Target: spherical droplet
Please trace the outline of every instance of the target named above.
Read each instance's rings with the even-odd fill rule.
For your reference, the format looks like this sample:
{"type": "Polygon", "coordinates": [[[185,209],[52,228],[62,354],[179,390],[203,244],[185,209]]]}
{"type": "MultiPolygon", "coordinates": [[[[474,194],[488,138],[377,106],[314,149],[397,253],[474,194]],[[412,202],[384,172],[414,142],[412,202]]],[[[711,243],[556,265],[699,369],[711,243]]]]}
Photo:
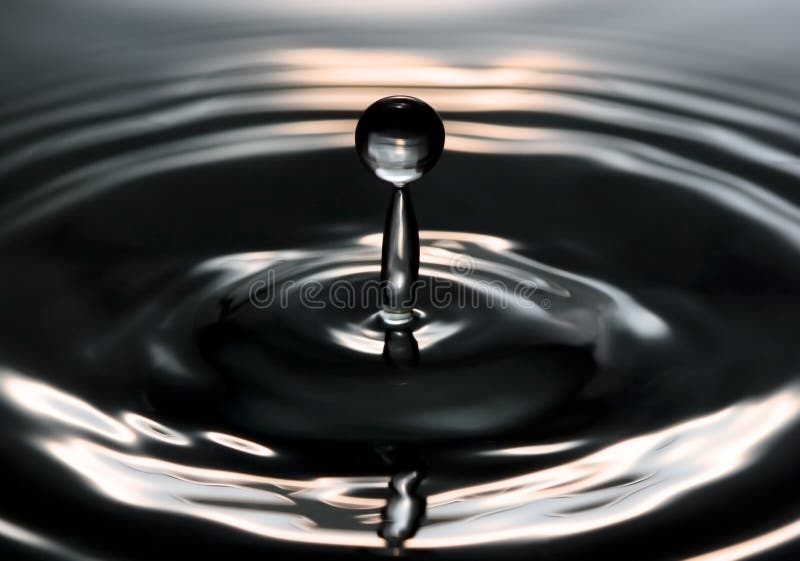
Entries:
{"type": "Polygon", "coordinates": [[[358,122],[355,135],[357,151],[363,163],[380,178],[395,185],[400,186],[417,179],[434,167],[443,150],[445,133],[441,118],[431,106],[416,98],[409,96],[391,96],[380,99],[368,107],[358,122]]]}

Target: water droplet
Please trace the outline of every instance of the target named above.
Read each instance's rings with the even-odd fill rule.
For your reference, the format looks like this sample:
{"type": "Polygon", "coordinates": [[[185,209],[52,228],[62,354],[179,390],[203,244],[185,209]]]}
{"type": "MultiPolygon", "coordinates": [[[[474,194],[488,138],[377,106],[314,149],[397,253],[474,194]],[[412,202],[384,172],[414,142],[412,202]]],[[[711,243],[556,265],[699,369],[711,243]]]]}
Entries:
{"type": "Polygon", "coordinates": [[[409,96],[389,96],[379,100],[368,107],[358,122],[355,135],[356,147],[361,160],[376,176],[397,186],[401,186],[417,179],[434,167],[443,150],[445,133],[441,118],[431,106],[419,99],[409,96]]]}
{"type": "Polygon", "coordinates": [[[375,102],[367,108],[358,123],[355,135],[357,151],[364,164],[380,178],[397,186],[391,201],[384,231],[382,255],[381,277],[383,298],[383,314],[387,324],[396,325],[409,322],[413,317],[414,292],[419,268],[419,238],[417,225],[406,184],[419,178],[436,164],[443,150],[445,133],[441,119],[433,108],[421,100],[408,96],[389,96],[375,102]]]}

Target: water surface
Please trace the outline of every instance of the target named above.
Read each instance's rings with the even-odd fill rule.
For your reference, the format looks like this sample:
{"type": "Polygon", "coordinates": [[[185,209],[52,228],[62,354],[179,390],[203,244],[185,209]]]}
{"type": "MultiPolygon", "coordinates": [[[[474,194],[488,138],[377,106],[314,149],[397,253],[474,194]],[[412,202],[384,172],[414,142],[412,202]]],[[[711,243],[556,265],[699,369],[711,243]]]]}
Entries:
{"type": "Polygon", "coordinates": [[[441,559],[793,559],[798,549],[797,420],[800,408],[796,335],[800,271],[798,51],[797,6],[790,2],[484,2],[383,5],[356,2],[199,5],[193,2],[140,2],[118,7],[87,0],[70,4],[10,2],[4,18],[0,136],[0,301],[6,314],[0,330],[1,546],[8,559],[171,559],[177,557],[249,559],[310,554],[335,558],[371,558],[388,554],[441,559]],[[355,122],[370,102],[390,94],[415,95],[438,109],[447,129],[445,152],[436,168],[411,187],[421,229],[421,291],[414,333],[384,330],[368,288],[380,271],[380,233],[390,189],[362,169],[352,145],[355,122]],[[319,286],[314,302],[302,291],[319,286]]]}

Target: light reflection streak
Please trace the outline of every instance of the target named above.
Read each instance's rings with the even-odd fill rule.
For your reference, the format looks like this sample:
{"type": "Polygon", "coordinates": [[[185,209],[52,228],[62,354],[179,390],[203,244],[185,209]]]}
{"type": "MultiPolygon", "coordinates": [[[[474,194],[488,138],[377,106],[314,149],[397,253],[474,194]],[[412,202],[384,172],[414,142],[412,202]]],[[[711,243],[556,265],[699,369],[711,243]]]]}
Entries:
{"type": "Polygon", "coordinates": [[[556,443],[534,445],[485,451],[480,453],[480,455],[487,456],[532,456],[556,454],[562,452],[576,449],[586,444],[586,441],[580,440],[571,441],[556,443]]]}
{"type": "Polygon", "coordinates": [[[780,546],[796,539],[800,536],[800,519],[791,523],[756,537],[714,551],[684,559],[684,561],[737,561],[754,556],[780,546]]]}
{"type": "MultiPolygon", "coordinates": [[[[608,283],[543,264],[512,251],[513,243],[499,237],[463,232],[421,231],[420,276],[442,282],[449,282],[473,293],[470,298],[481,295],[505,306],[505,311],[516,314],[524,320],[547,326],[550,335],[572,344],[597,344],[598,350],[603,347],[605,330],[598,328],[598,321],[612,320],[613,324],[648,339],[660,339],[669,336],[669,328],[663,320],[623,291],[608,283]],[[518,288],[534,285],[536,297],[546,294],[560,303],[547,310],[519,295],[518,288]],[[452,271],[452,264],[465,254],[475,266],[468,276],[452,271]],[[584,309],[576,309],[573,302],[580,302],[584,309]],[[458,244],[455,252],[445,248],[458,244]]],[[[365,278],[378,275],[380,234],[369,234],[354,239],[350,247],[295,249],[259,253],[237,254],[213,258],[196,266],[193,273],[215,272],[227,283],[241,282],[258,272],[272,271],[275,291],[286,281],[291,281],[286,290],[287,294],[298,292],[306,283],[365,278]]],[[[378,355],[383,353],[384,336],[359,324],[328,327],[326,331],[333,342],[359,353],[378,355]]],[[[468,322],[441,322],[420,328],[417,339],[421,351],[463,331],[468,322]]]]}
{"type": "Polygon", "coordinates": [[[485,57],[472,53],[470,66],[465,67],[441,53],[436,56],[396,49],[363,49],[323,47],[276,47],[262,52],[237,52],[235,56],[214,56],[195,61],[182,61],[181,67],[193,70],[172,74],[169,79],[139,87],[129,92],[116,91],[114,97],[92,98],[92,92],[102,89],[90,81],[69,84],[69,89],[84,95],[74,97],[87,100],[64,106],[58,103],[60,91],[33,92],[23,101],[17,100],[17,106],[35,105],[40,111],[21,111],[10,104],[6,116],[26,115],[23,119],[6,123],[0,135],[17,134],[65,121],[74,121],[102,115],[104,120],[118,112],[133,113],[155,102],[179,102],[187,90],[204,92],[208,97],[249,89],[281,85],[288,87],[318,87],[326,84],[331,74],[336,75],[336,85],[348,86],[379,85],[386,87],[393,84],[393,72],[408,72],[402,87],[419,86],[414,70],[436,68],[436,75],[429,78],[442,87],[453,87],[464,83],[463,76],[470,76],[472,87],[498,86],[606,94],[632,101],[648,101],[681,112],[697,112],[774,131],[784,131],[796,137],[797,125],[779,115],[762,109],[771,107],[794,114],[796,106],[790,96],[782,97],[766,90],[728,82],[724,84],[727,94],[743,101],[735,102],[712,95],[695,93],[689,90],[715,92],[721,84],[710,77],[674,72],[662,65],[656,69],[614,61],[600,61],[560,49],[512,49],[485,57]],[[369,68],[369,74],[352,81],[340,75],[369,68]],[[249,71],[231,73],[230,69],[243,67],[249,71]],[[455,82],[449,80],[452,75],[460,79],[455,82]]]}
{"type": "Polygon", "coordinates": [[[758,460],[767,442],[796,421],[800,408],[800,387],[789,387],[760,400],[740,403],[708,415],[687,421],[662,430],[618,443],[574,461],[516,477],[447,491],[428,497],[427,523],[406,546],[419,548],[455,547],[507,541],[543,539],[577,534],[620,523],[642,516],[693,490],[740,471],[758,460]]]}
{"type": "MultiPolygon", "coordinates": [[[[49,422],[41,428],[49,435],[35,438],[37,445],[49,455],[80,475],[101,494],[123,504],[201,518],[269,538],[300,542],[367,547],[383,547],[383,542],[361,517],[364,511],[377,516],[384,503],[382,499],[357,496],[363,489],[386,489],[387,477],[321,477],[309,480],[297,480],[193,466],[164,460],[157,457],[118,451],[78,435],[82,432],[112,440],[114,444],[137,448],[136,435],[128,427],[79,398],[49,385],[6,371],[0,380],[0,389],[19,409],[49,422]],[[321,520],[330,520],[330,512],[317,522],[302,507],[310,501],[326,505],[334,510],[355,512],[335,519],[344,527],[321,528],[321,520]],[[67,430],[57,437],[49,436],[60,427],[67,430]]],[[[132,412],[124,412],[121,417],[143,435],[173,444],[189,446],[189,439],[162,424],[132,412]]],[[[219,444],[244,452],[261,456],[272,456],[274,452],[259,444],[229,434],[206,432],[206,437],[219,444]]],[[[0,533],[12,539],[40,547],[51,547],[35,535],[0,519],[0,533]]],[[[319,508],[308,511],[319,514],[319,508]]]]}
{"type": "MultiPolygon", "coordinates": [[[[603,166],[650,178],[687,190],[745,216],[781,236],[794,245],[800,246],[800,209],[788,200],[742,178],[704,164],[686,159],[650,145],[623,138],[594,133],[454,121],[447,121],[448,138],[446,150],[487,154],[550,155],[568,156],[595,161],[603,166]]],[[[354,123],[351,119],[286,123],[206,135],[119,156],[88,165],[41,186],[7,205],[3,229],[13,230],[90,196],[149,175],[196,165],[254,156],[337,148],[351,145],[354,123]]],[[[765,163],[791,161],[795,156],[753,145],[750,141],[711,131],[709,141],[716,147],[724,146],[743,157],[758,157],[765,163]]],[[[327,90],[319,101],[335,109],[337,92],[327,90]]],[[[377,93],[368,91],[356,94],[340,91],[341,95],[364,95],[363,106],[377,93]]],[[[703,138],[701,132],[689,128],[683,134],[689,139],[703,138]]],[[[452,104],[456,98],[454,92],[448,91],[441,101],[452,104]]],[[[493,96],[484,92],[476,93],[482,104],[493,96]]],[[[436,105],[435,92],[426,92],[427,99],[436,105]]],[[[508,99],[492,101],[506,108],[508,99]]],[[[669,117],[670,126],[675,126],[675,118],[669,117]]],[[[344,104],[352,108],[352,99],[344,104]]],[[[522,104],[530,108],[530,100],[522,104]]],[[[298,96],[290,96],[296,103],[298,96]]],[[[568,108],[572,114],[578,109],[568,108]]]]}
{"type": "Polygon", "coordinates": [[[37,416],[51,419],[59,422],[103,437],[117,442],[130,444],[136,441],[136,435],[128,427],[102,412],[87,402],[47,384],[5,372],[0,381],[0,387],[16,406],[37,416]]]}
{"type": "MultiPolygon", "coordinates": [[[[440,243],[445,240],[450,240],[478,245],[486,248],[492,251],[500,252],[513,249],[514,245],[510,240],[490,235],[465,232],[422,230],[419,234],[421,241],[429,241],[435,244],[440,243]]],[[[382,243],[382,233],[375,233],[362,236],[355,241],[360,244],[380,248],[382,243]]]]}
{"type": "Polygon", "coordinates": [[[371,529],[359,530],[360,522],[354,516],[350,516],[350,528],[324,528],[304,513],[299,502],[321,496],[331,508],[349,510],[379,509],[384,501],[346,495],[360,488],[386,487],[386,478],[320,478],[308,481],[283,479],[208,468],[201,468],[165,461],[153,457],[123,453],[79,438],[67,438],[62,440],[43,439],[40,444],[43,450],[86,479],[96,490],[109,498],[128,505],[204,519],[269,538],[296,542],[367,547],[381,547],[383,542],[371,529]]]}
{"type": "Polygon", "coordinates": [[[166,443],[179,446],[186,446],[190,444],[190,440],[184,435],[154,420],[132,412],[125,412],[122,416],[123,420],[132,428],[141,434],[150,438],[166,443]]]}
{"type": "Polygon", "coordinates": [[[361,329],[357,326],[349,326],[349,329],[342,329],[331,327],[327,331],[333,341],[343,347],[359,353],[377,356],[381,356],[383,352],[385,343],[385,335],[372,330],[361,329]]]}
{"type": "MultiPolygon", "coordinates": [[[[445,548],[509,541],[551,538],[591,531],[645,515],[698,488],[743,470],[759,459],[770,440],[796,421],[800,407],[800,387],[790,386],[761,399],[739,403],[713,413],[615,444],[572,461],[515,477],[440,492],[427,498],[426,522],[406,548],[445,548]]],[[[320,544],[366,547],[385,546],[373,531],[385,499],[361,496],[361,491],[385,489],[386,477],[321,477],[309,480],[296,480],[187,465],[150,456],[119,451],[68,432],[54,438],[51,424],[47,436],[34,439],[41,449],[84,478],[98,492],[115,501],[132,506],[200,518],[273,539],[320,544]],[[302,505],[309,502],[339,511],[335,527],[328,527],[332,516],[314,517],[302,505]]],[[[7,372],[0,387],[16,403],[27,400],[20,409],[70,428],[108,439],[108,425],[114,420],[76,396],[7,372]],[[77,415],[73,411],[92,411],[91,420],[77,415]]],[[[756,538],[694,558],[690,561],[734,561],[793,539],[800,531],[798,522],[756,538]]],[[[582,441],[487,451],[500,456],[557,453],[579,447],[582,441]]],[[[110,438],[115,445],[136,446],[131,439],[110,438]]],[[[13,534],[14,526],[0,526],[0,532],[13,534]]],[[[144,418],[125,414],[122,418],[139,421],[144,418]]]]}
{"type": "Polygon", "coordinates": [[[249,62],[253,64],[257,62],[282,65],[290,67],[294,66],[307,67],[327,67],[345,64],[351,67],[373,67],[378,65],[396,67],[408,67],[437,64],[437,58],[425,55],[385,49],[381,50],[346,49],[336,48],[296,48],[294,49],[277,49],[260,54],[249,62]]]}
{"type": "MultiPolygon", "coordinates": [[[[379,356],[383,354],[386,338],[385,331],[379,331],[358,325],[349,325],[344,329],[332,327],[328,328],[328,333],[333,341],[344,347],[359,353],[379,356]]],[[[424,350],[430,348],[463,330],[466,324],[462,322],[433,322],[420,327],[413,332],[419,350],[424,350]]]]}
{"type": "Polygon", "coordinates": [[[186,377],[192,376],[190,371],[169,348],[156,342],[153,342],[148,345],[147,350],[151,358],[153,366],[159,369],[164,370],[176,375],[186,377]]]}
{"type": "MultiPolygon", "coordinates": [[[[448,133],[456,133],[448,138],[447,149],[466,152],[508,154],[549,154],[591,159],[610,167],[658,179],[669,184],[685,188],[768,225],[767,217],[779,221],[781,234],[791,232],[793,238],[800,237],[796,233],[800,210],[789,201],[761,187],[729,173],[697,162],[690,161],[660,149],[630,140],[600,134],[495,125],[486,125],[481,123],[447,122],[448,133]],[[793,222],[787,223],[786,218],[791,218],[793,222]]],[[[794,160],[792,156],[772,154],[766,158],[771,162],[794,160]]]]}
{"type": "MultiPolygon", "coordinates": [[[[141,132],[146,123],[159,124],[175,123],[183,115],[202,115],[213,108],[209,100],[247,90],[279,86],[310,89],[328,86],[349,87],[352,96],[359,94],[354,88],[381,87],[384,96],[390,87],[414,88],[433,86],[444,88],[513,88],[522,92],[528,89],[606,96],[610,93],[630,106],[630,101],[650,101],[679,113],[696,112],[793,136],[798,136],[798,127],[780,116],[743,104],[686,92],[682,88],[644,83],[641,78],[644,69],[635,69],[633,77],[622,77],[618,71],[606,77],[595,63],[556,51],[529,51],[493,58],[476,67],[461,67],[443,59],[397,51],[366,52],[355,49],[296,49],[278,49],[249,58],[216,62],[221,71],[234,64],[263,69],[243,74],[216,73],[215,66],[197,71],[203,80],[189,76],[176,77],[176,82],[132,95],[75,105],[52,112],[39,112],[27,121],[7,125],[2,132],[3,136],[33,130],[49,123],[99,114],[112,114],[117,111],[131,112],[131,106],[151,100],[179,102],[186,89],[185,81],[198,83],[208,98],[195,103],[196,109],[178,108],[116,121],[109,127],[109,118],[103,119],[106,123],[72,131],[55,144],[74,146],[104,133],[118,134],[122,131],[141,132]]],[[[22,154],[38,155],[53,146],[51,136],[47,143],[25,148],[11,159],[19,161],[22,154]]],[[[694,126],[705,126],[708,131],[717,130],[726,135],[725,129],[694,121],[694,126]]],[[[691,78],[686,76],[674,76],[673,83],[682,83],[691,78]]],[[[747,91],[747,99],[752,100],[759,92],[747,91]]],[[[317,109],[316,105],[309,104],[305,109],[317,109]]]]}
{"type": "MultiPolygon", "coordinates": [[[[440,111],[465,113],[507,111],[549,113],[583,119],[588,122],[627,127],[634,130],[663,134],[706,144],[726,151],[744,159],[764,163],[794,159],[793,154],[754,138],[740,131],[698,119],[662,111],[634,108],[627,104],[580,95],[502,87],[488,87],[453,89],[447,84],[424,84],[411,86],[406,82],[402,86],[403,93],[423,97],[440,111]]],[[[267,94],[237,93],[187,103],[148,114],[146,120],[154,131],[209,119],[251,114],[266,106],[275,113],[313,109],[317,111],[360,111],[374,100],[391,93],[391,86],[369,87],[371,83],[356,83],[351,87],[305,87],[291,88],[267,94]]],[[[59,152],[75,144],[89,145],[118,138],[123,134],[142,134],[142,117],[138,115],[135,119],[127,118],[67,133],[63,137],[51,139],[42,147],[49,152],[59,152]]],[[[4,166],[18,165],[24,161],[26,151],[10,155],[4,166]]],[[[385,74],[384,81],[399,72],[395,69],[371,69],[372,76],[385,74]]],[[[482,70],[479,79],[500,80],[507,77],[508,71],[492,77],[491,71],[482,70]]],[[[330,80],[334,81],[342,69],[330,70],[330,80]]],[[[438,69],[439,75],[448,75],[447,69],[438,69]]],[[[422,72],[414,68],[411,74],[417,75],[422,72]]],[[[26,148],[28,155],[37,153],[26,148]]],[[[463,72],[449,72],[461,76],[463,72]]],[[[366,71],[352,70],[359,74],[366,71]]],[[[795,136],[800,133],[795,127],[795,136]]],[[[326,132],[323,126],[319,132],[326,132]]]]}
{"type": "Polygon", "coordinates": [[[77,561],[100,561],[95,558],[87,556],[54,541],[22,527],[7,520],[0,518],[0,535],[14,542],[33,548],[49,552],[62,558],[77,561]]]}
{"type": "Polygon", "coordinates": [[[257,456],[266,457],[270,457],[275,456],[275,452],[269,448],[260,444],[235,436],[217,432],[206,432],[205,437],[218,444],[238,451],[257,456]]]}
{"type": "MultiPolygon", "coordinates": [[[[795,156],[737,130],[685,115],[686,110],[700,107],[711,114],[795,137],[800,136],[800,128],[773,114],[757,111],[750,107],[688,94],[663,87],[645,86],[635,81],[597,77],[587,73],[570,74],[565,68],[592,70],[591,66],[563,55],[549,54],[560,62],[561,73],[540,70],[548,56],[542,53],[529,55],[527,67],[491,65],[477,68],[461,68],[439,61],[408,59],[403,53],[395,53],[401,63],[367,66],[349,62],[348,57],[360,58],[357,51],[323,49],[283,53],[285,58],[295,61],[293,70],[272,70],[261,75],[240,77],[223,76],[203,83],[208,92],[206,98],[188,100],[147,114],[105,119],[55,135],[5,154],[0,161],[1,174],[45,156],[210,119],[247,114],[268,106],[270,111],[317,110],[359,111],[375,99],[387,95],[392,87],[402,87],[405,93],[424,97],[442,111],[476,112],[507,111],[532,111],[559,114],[682,138],[728,151],[742,158],[767,164],[795,160],[795,156]],[[668,105],[664,111],[633,106],[629,100],[657,100],[668,105]],[[241,93],[247,90],[284,85],[284,89],[267,94],[241,93]],[[313,66],[298,62],[315,55],[323,57],[313,66]],[[617,101],[605,99],[610,92],[631,98],[617,101]]],[[[32,123],[4,127],[4,135],[36,128],[47,115],[37,115],[32,123]]],[[[70,116],[61,110],[50,117],[54,122],[70,116]]],[[[319,125],[311,134],[325,133],[325,125],[319,125]]]]}
{"type": "Polygon", "coordinates": [[[46,549],[50,549],[51,545],[49,540],[37,534],[8,521],[0,519],[0,535],[4,536],[14,541],[22,543],[34,547],[46,549]]]}
{"type": "MultiPolygon", "coordinates": [[[[428,278],[470,291],[470,298],[484,297],[504,306],[504,310],[541,327],[546,325],[550,336],[571,344],[597,344],[598,350],[603,348],[605,330],[598,327],[600,320],[605,326],[609,323],[650,339],[660,339],[669,336],[669,328],[663,320],[622,290],[602,281],[543,264],[512,251],[513,243],[500,237],[463,232],[421,231],[420,278],[428,278]],[[534,285],[536,298],[547,294],[559,303],[546,309],[521,296],[518,288],[534,285]],[[451,265],[465,254],[475,266],[468,276],[454,272],[451,265]],[[445,248],[457,244],[456,252],[445,248]],[[582,309],[575,308],[580,301],[582,309]]],[[[284,292],[292,295],[308,283],[376,277],[379,269],[380,234],[369,234],[354,239],[350,247],[294,249],[257,253],[235,254],[214,258],[197,265],[192,274],[215,272],[226,283],[241,282],[258,273],[273,272],[274,292],[284,291],[283,283],[289,281],[284,292]]],[[[331,341],[356,352],[371,355],[382,355],[385,336],[356,323],[326,327],[331,341]]],[[[464,331],[469,323],[449,321],[421,327],[415,335],[421,351],[464,331]]],[[[216,287],[223,281],[214,281],[216,287]]]]}
{"type": "MultiPolygon", "coordinates": [[[[231,100],[208,100],[115,122],[97,118],[102,125],[70,132],[61,136],[49,135],[44,143],[28,148],[16,159],[3,160],[9,169],[40,157],[149,130],[155,132],[172,126],[250,111],[255,106],[271,104],[269,110],[337,108],[350,111],[363,107],[368,86],[374,93],[393,86],[438,86],[435,103],[447,110],[483,111],[497,108],[559,113],[605,123],[620,122],[634,129],[668,134],[730,151],[746,160],[773,165],[794,161],[794,156],[725,127],[658,111],[621,110],[617,104],[590,102],[580,96],[525,92],[523,88],[561,87],[659,103],[676,108],[798,136],[792,120],[744,106],[690,93],[650,83],[537,73],[531,68],[565,69],[575,62],[549,53],[523,53],[490,61],[485,68],[466,69],[432,58],[397,52],[369,53],[353,49],[274,50],[263,55],[288,65],[305,66],[278,71],[256,78],[261,85],[281,83],[297,88],[273,97],[233,96],[231,100]],[[318,92],[310,90],[328,85],[366,88],[362,91],[318,92]],[[445,88],[475,88],[457,95],[445,88]]],[[[669,181],[759,220],[796,243],[799,238],[791,222],[797,218],[794,205],[746,183],[730,183],[725,175],[627,142],[599,136],[561,135],[530,128],[451,122],[454,144],[447,148],[459,152],[541,155],[548,153],[590,158],[603,165],[669,181]]],[[[675,471],[671,475],[650,472],[623,486],[671,499],[669,492],[659,490],[659,475],[681,479],[680,469],[687,463],[687,486],[673,485],[680,492],[744,468],[757,455],[756,448],[796,413],[796,402],[775,404],[777,419],[761,424],[762,417],[751,416],[746,426],[726,425],[726,415],[713,415],[668,429],[678,431],[655,462],[675,471]],[[723,449],[714,443],[733,441],[737,432],[744,435],[741,442],[723,449]],[[708,452],[709,440],[718,456],[708,452]]],[[[3,389],[20,409],[129,446],[137,439],[135,434],[126,435],[116,420],[83,401],[42,383],[5,381],[3,389]]],[[[797,537],[799,521],[758,537],[690,559],[694,561],[729,561],[754,555],[797,537]]],[[[292,150],[337,148],[345,145],[350,121],[299,122],[291,134],[306,135],[292,150]],[[319,134],[331,134],[330,138],[318,139],[319,134]]],[[[176,158],[161,168],[148,162],[141,170],[153,173],[170,166],[245,156],[252,153],[274,154],[270,143],[251,140],[204,154],[209,158],[176,158]]],[[[340,496],[342,487],[313,487],[294,493],[344,508],[376,508],[379,500],[340,496]]],[[[125,413],[121,418],[140,433],[156,439],[167,427],[133,413],[125,413]]],[[[641,332],[662,336],[665,332],[659,318],[640,314],[628,317],[626,323],[642,327],[641,332]]],[[[556,453],[569,443],[490,451],[498,456],[556,453]]],[[[619,454],[631,453],[640,463],[623,464],[621,471],[635,469],[654,449],[631,442],[619,454]]],[[[352,7],[342,17],[354,15],[362,6],[349,2],[315,2],[315,7],[332,14],[352,7]]],[[[582,473],[561,486],[547,487],[543,490],[570,488],[583,493],[593,477],[582,473]]],[[[0,519],[0,533],[20,538],[38,537],[0,519]]],[[[114,181],[96,183],[99,192],[130,176],[111,167],[105,170],[114,181]]],[[[410,14],[407,4],[377,8],[379,16],[410,14]]],[[[610,498],[605,507],[617,509],[633,500],[627,492],[610,498]]],[[[563,509],[550,516],[573,519],[588,511],[563,509]]],[[[617,460],[608,458],[593,465],[601,471],[617,460]]],[[[612,301],[630,303],[625,294],[613,293],[612,301]]],[[[296,522],[303,530],[313,527],[306,518],[296,522]]],[[[254,8],[259,2],[239,2],[240,7],[254,8]]],[[[346,272],[353,275],[366,268],[351,267],[346,272]]],[[[281,2],[280,10],[291,10],[291,3],[281,2]]],[[[232,84],[231,75],[219,80],[232,84]]],[[[506,251],[511,248],[496,246],[495,251],[506,251]]],[[[747,411],[740,410],[735,414],[747,417],[747,411]]],[[[238,437],[224,435],[229,443],[238,437]]],[[[787,170],[797,176],[800,170],[787,170]]]]}
{"type": "Polygon", "coordinates": [[[432,347],[444,340],[455,335],[464,329],[466,322],[453,322],[449,323],[445,322],[434,321],[425,325],[414,331],[414,338],[416,339],[419,349],[422,350],[432,347]]]}
{"type": "MultiPolygon", "coordinates": [[[[11,230],[42,218],[92,195],[106,192],[110,189],[140,177],[172,170],[240,158],[277,154],[294,153],[344,147],[352,142],[350,131],[326,134],[310,133],[308,127],[314,127],[314,122],[304,122],[254,127],[242,137],[240,133],[216,133],[188,140],[180,141],[171,146],[161,146],[130,153],[103,161],[75,170],[20,197],[5,208],[4,213],[14,208],[31,206],[30,211],[16,221],[4,224],[11,230]]],[[[318,122],[324,131],[326,122],[318,122]]]]}

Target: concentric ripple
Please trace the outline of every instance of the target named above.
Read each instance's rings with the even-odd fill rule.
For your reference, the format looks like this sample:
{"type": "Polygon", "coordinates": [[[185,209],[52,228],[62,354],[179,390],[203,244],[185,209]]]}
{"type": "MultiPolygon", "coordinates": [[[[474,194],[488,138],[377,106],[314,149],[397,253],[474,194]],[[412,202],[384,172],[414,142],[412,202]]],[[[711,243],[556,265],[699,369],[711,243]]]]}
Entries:
{"type": "Polygon", "coordinates": [[[73,67],[55,65],[48,79],[16,82],[0,108],[0,248],[4,261],[0,301],[14,319],[0,336],[0,415],[6,420],[4,465],[37,461],[37,474],[8,469],[7,483],[66,506],[34,517],[24,503],[9,499],[0,509],[0,533],[8,542],[61,558],[103,558],[110,552],[154,560],[168,550],[246,558],[307,551],[301,547],[384,548],[383,516],[392,500],[425,506],[416,534],[401,544],[408,551],[433,550],[444,559],[470,555],[616,559],[624,549],[634,558],[734,560],[791,548],[797,536],[794,444],[800,399],[796,337],[800,236],[797,190],[800,116],[793,87],[729,74],[744,54],[680,36],[607,23],[600,8],[585,7],[593,25],[578,26],[570,9],[551,3],[533,26],[485,9],[486,29],[456,18],[450,31],[427,21],[403,30],[410,45],[384,36],[408,15],[362,15],[376,26],[353,36],[348,12],[319,8],[332,29],[324,33],[285,5],[271,8],[285,20],[164,28],[132,54],[112,38],[73,67]],[[448,130],[444,156],[436,170],[411,187],[421,225],[421,289],[412,331],[390,330],[376,319],[381,221],[388,192],[360,169],[352,147],[356,118],[371,101],[390,94],[414,94],[438,109],[448,130]],[[133,520],[159,543],[122,544],[114,537],[133,520]],[[392,475],[425,474],[413,496],[389,492],[392,475]],[[91,536],[69,525],[82,516],[101,528],[91,536]]]}

